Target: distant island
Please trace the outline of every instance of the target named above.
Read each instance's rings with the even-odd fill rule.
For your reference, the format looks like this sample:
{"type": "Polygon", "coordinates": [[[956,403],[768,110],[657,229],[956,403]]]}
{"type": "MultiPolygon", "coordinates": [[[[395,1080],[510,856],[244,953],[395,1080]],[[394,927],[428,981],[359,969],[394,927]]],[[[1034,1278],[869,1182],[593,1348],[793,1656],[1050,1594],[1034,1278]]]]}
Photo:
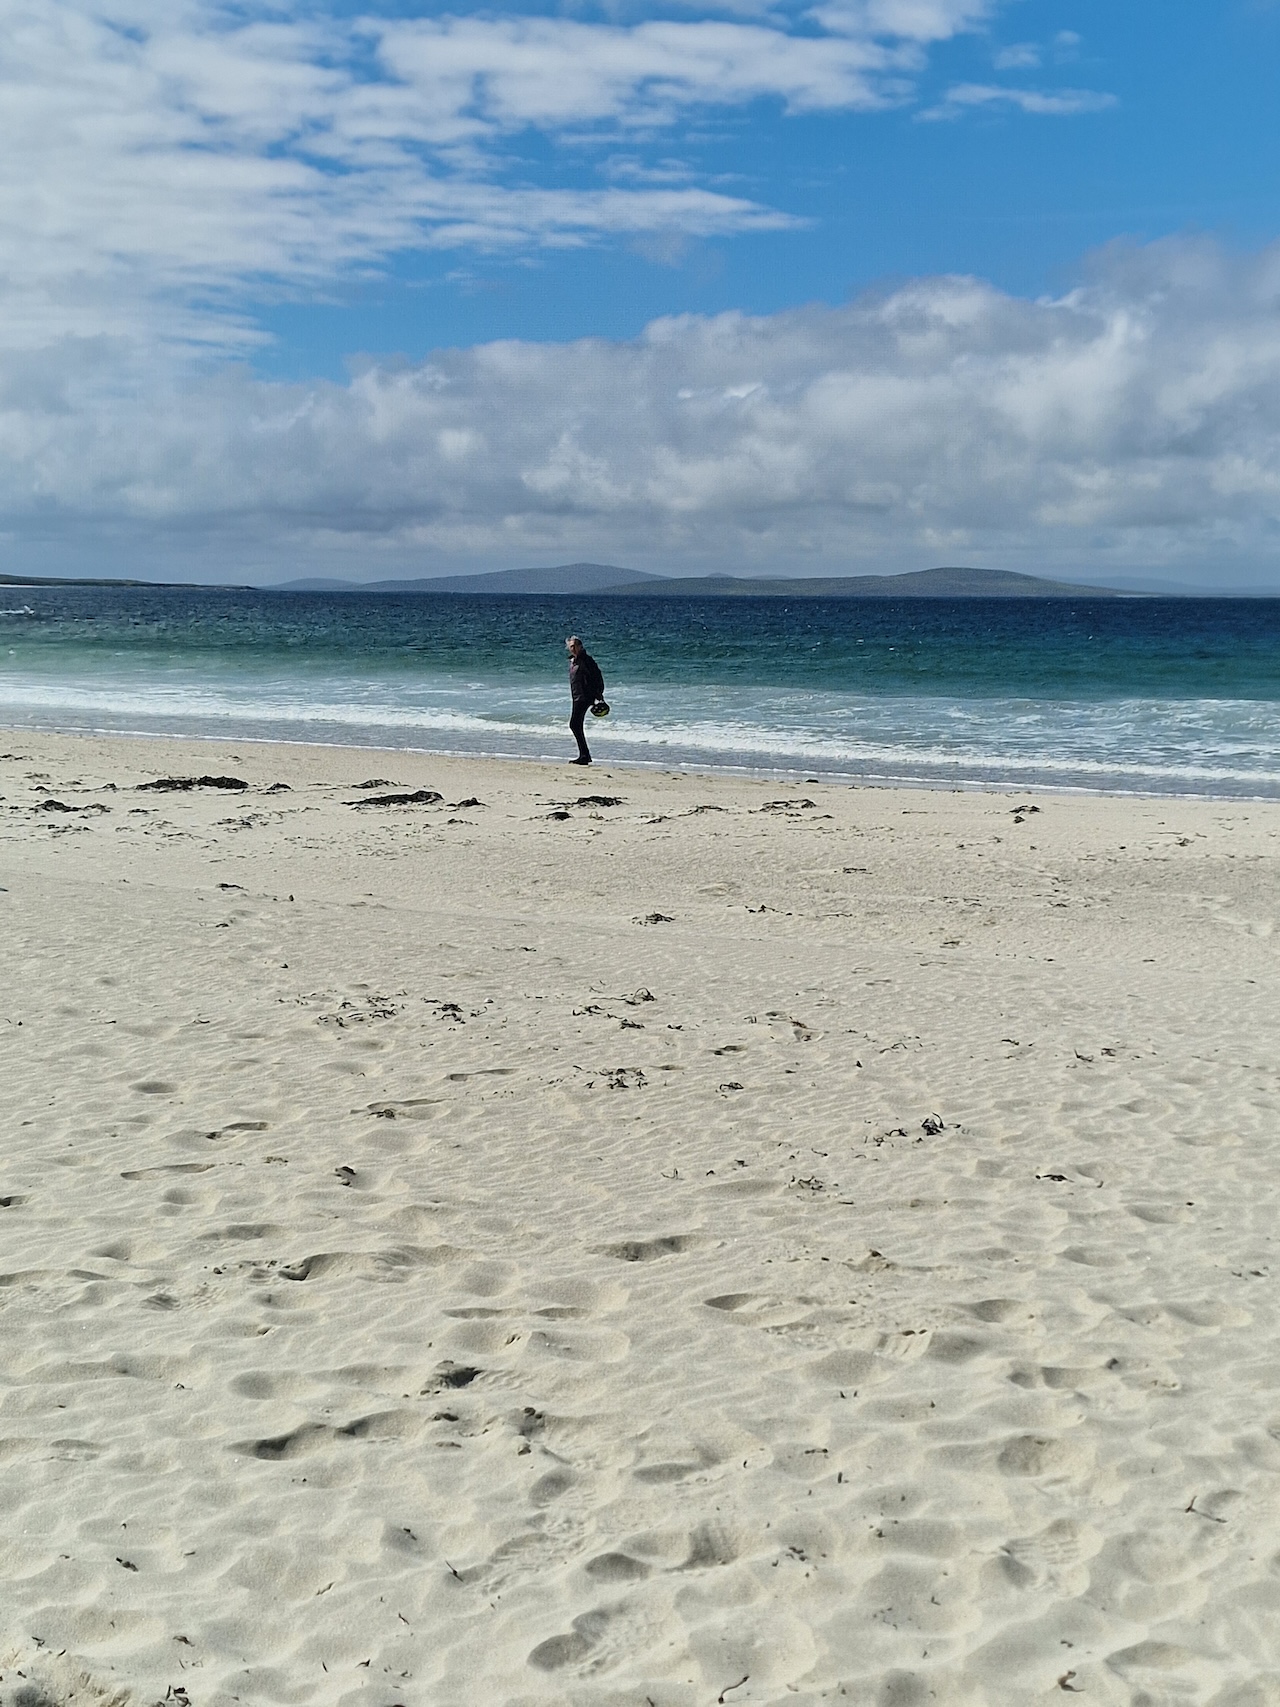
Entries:
{"type": "Polygon", "coordinates": [[[470,575],[388,580],[360,583],[342,580],[310,578],[283,583],[271,590],[288,591],[355,591],[364,592],[490,594],[556,596],[624,592],[664,584],[664,578],[611,565],[581,562],[547,568],[520,568],[470,575]]]}
{"type": "Polygon", "coordinates": [[[716,575],[689,580],[670,578],[610,589],[620,594],[669,597],[680,596],[831,598],[961,597],[1078,598],[1082,596],[1112,598],[1124,596],[1117,589],[1081,586],[1014,572],[962,567],[942,567],[895,575],[757,579],[716,575]]]}
{"type": "Polygon", "coordinates": [[[21,588],[25,587],[96,586],[125,587],[170,586],[178,583],[152,582],[135,579],[95,577],[54,577],[30,575],[0,574],[0,586],[21,588]]]}
{"type": "Polygon", "coordinates": [[[91,576],[47,576],[0,573],[0,588],[92,587],[194,589],[229,592],[493,596],[838,599],[905,598],[1035,598],[1039,599],[1192,598],[1277,598],[1276,589],[1243,586],[1218,588],[1146,578],[1122,577],[1120,586],[1056,580],[1022,573],[965,566],[938,567],[901,574],[793,577],[705,576],[664,576],[607,564],[581,562],[549,567],[527,567],[474,574],[358,581],[315,576],[274,583],[191,582],[91,576]]]}
{"type": "Polygon", "coordinates": [[[1052,598],[1056,599],[1173,598],[1276,598],[1277,590],[1255,586],[1213,587],[1123,575],[1119,585],[1059,581],[1037,575],[967,566],[938,567],[901,574],[791,577],[707,576],[665,576],[608,564],[580,562],[548,567],[526,567],[474,574],[357,581],[335,578],[309,577],[274,583],[190,582],[117,577],[0,574],[0,588],[82,587],[204,589],[227,592],[493,596],[844,599],[897,598],[1052,598]]]}
{"type": "Polygon", "coordinates": [[[1125,596],[1120,590],[1061,582],[1015,572],[967,567],[941,567],[894,575],[789,578],[783,577],[758,578],[721,575],[694,577],[664,577],[604,564],[578,563],[547,568],[521,568],[476,575],[377,581],[366,583],[311,578],[284,583],[271,590],[286,592],[334,592],[545,596],[838,598],[958,597],[1112,598],[1125,596]]]}

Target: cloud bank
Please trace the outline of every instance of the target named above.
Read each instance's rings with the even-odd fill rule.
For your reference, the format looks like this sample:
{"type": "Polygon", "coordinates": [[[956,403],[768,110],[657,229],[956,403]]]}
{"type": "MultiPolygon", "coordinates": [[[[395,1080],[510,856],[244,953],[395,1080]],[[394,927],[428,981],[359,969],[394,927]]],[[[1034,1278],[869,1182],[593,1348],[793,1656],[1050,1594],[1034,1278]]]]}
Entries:
{"type": "Polygon", "coordinates": [[[1280,248],[1241,260],[1202,242],[1106,251],[1079,288],[1056,300],[1020,300],[970,278],[928,278],[836,308],[814,307],[755,319],[736,314],[658,320],[633,342],[494,343],[408,365],[370,365],[345,383],[269,384],[236,367],[197,379],[121,377],[110,342],[79,341],[34,361],[17,351],[0,358],[0,511],[7,519],[11,562],[92,561],[120,572],[279,576],[310,573],[377,575],[589,557],[659,568],[825,571],[963,561],[1095,572],[1123,566],[1222,575],[1229,584],[1272,571],[1280,518],[1280,248]]]}
{"type": "MultiPolygon", "coordinates": [[[[897,106],[935,117],[999,107],[1050,119],[1104,106],[1105,92],[957,82],[930,112],[920,111],[938,45],[991,24],[1005,0],[633,0],[564,17],[488,11],[410,18],[388,0],[355,12],[288,0],[0,0],[0,527],[10,568],[218,577],[393,573],[593,555],[663,567],[823,570],[956,560],[1173,564],[1214,554],[1247,568],[1270,552],[1278,498],[1275,256],[1237,263],[1207,247],[1172,246],[1106,257],[1080,289],[1056,301],[1024,302],[970,279],[929,278],[842,307],[659,320],[632,342],[495,343],[410,364],[369,364],[347,382],[267,383],[238,362],[264,337],[254,315],[288,293],[316,293],[417,249],[520,252],[625,239],[649,244],[787,228],[794,215],[699,173],[692,136],[760,114],[848,113],[897,106]]],[[[1006,60],[1014,73],[1047,63],[1037,48],[1006,60]]]]}

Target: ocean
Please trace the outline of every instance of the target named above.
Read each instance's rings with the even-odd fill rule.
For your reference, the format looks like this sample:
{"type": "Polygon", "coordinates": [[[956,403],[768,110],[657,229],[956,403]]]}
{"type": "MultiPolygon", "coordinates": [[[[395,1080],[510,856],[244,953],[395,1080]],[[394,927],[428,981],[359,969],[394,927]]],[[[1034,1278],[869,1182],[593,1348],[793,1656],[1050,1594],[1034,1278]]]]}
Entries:
{"type": "Polygon", "coordinates": [[[1136,599],[694,599],[294,593],[212,588],[0,586],[0,724],[15,729],[193,735],[558,759],[570,756],[564,636],[577,631],[604,669],[613,714],[588,730],[598,762],[859,782],[1280,798],[1280,600],[1136,599]]]}

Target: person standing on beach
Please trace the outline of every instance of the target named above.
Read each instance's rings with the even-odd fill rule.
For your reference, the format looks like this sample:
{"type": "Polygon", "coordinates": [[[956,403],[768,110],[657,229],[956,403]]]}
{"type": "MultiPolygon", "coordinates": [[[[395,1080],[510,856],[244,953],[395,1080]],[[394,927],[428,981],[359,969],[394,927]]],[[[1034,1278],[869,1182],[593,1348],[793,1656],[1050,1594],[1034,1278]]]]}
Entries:
{"type": "Polygon", "coordinates": [[[580,765],[591,765],[592,759],[584,734],[584,720],[591,706],[603,698],[604,678],[596,662],[586,651],[580,638],[575,635],[567,638],[566,645],[569,656],[569,680],[571,699],[571,714],[569,725],[578,746],[578,756],[569,762],[580,765]]]}

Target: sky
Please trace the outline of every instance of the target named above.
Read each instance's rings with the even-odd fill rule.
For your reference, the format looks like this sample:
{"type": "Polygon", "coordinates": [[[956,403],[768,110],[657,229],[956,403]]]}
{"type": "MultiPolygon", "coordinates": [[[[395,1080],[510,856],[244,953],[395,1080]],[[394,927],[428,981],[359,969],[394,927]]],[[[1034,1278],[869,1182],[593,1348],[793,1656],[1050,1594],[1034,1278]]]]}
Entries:
{"type": "Polygon", "coordinates": [[[0,0],[0,566],[5,572],[267,582],[320,574],[362,580],[591,559],[664,573],[855,574],[964,563],[1094,581],[1151,579],[1210,588],[1280,589],[1280,160],[1275,117],[1280,11],[1276,0],[583,0],[493,8],[350,0],[0,0]]]}

